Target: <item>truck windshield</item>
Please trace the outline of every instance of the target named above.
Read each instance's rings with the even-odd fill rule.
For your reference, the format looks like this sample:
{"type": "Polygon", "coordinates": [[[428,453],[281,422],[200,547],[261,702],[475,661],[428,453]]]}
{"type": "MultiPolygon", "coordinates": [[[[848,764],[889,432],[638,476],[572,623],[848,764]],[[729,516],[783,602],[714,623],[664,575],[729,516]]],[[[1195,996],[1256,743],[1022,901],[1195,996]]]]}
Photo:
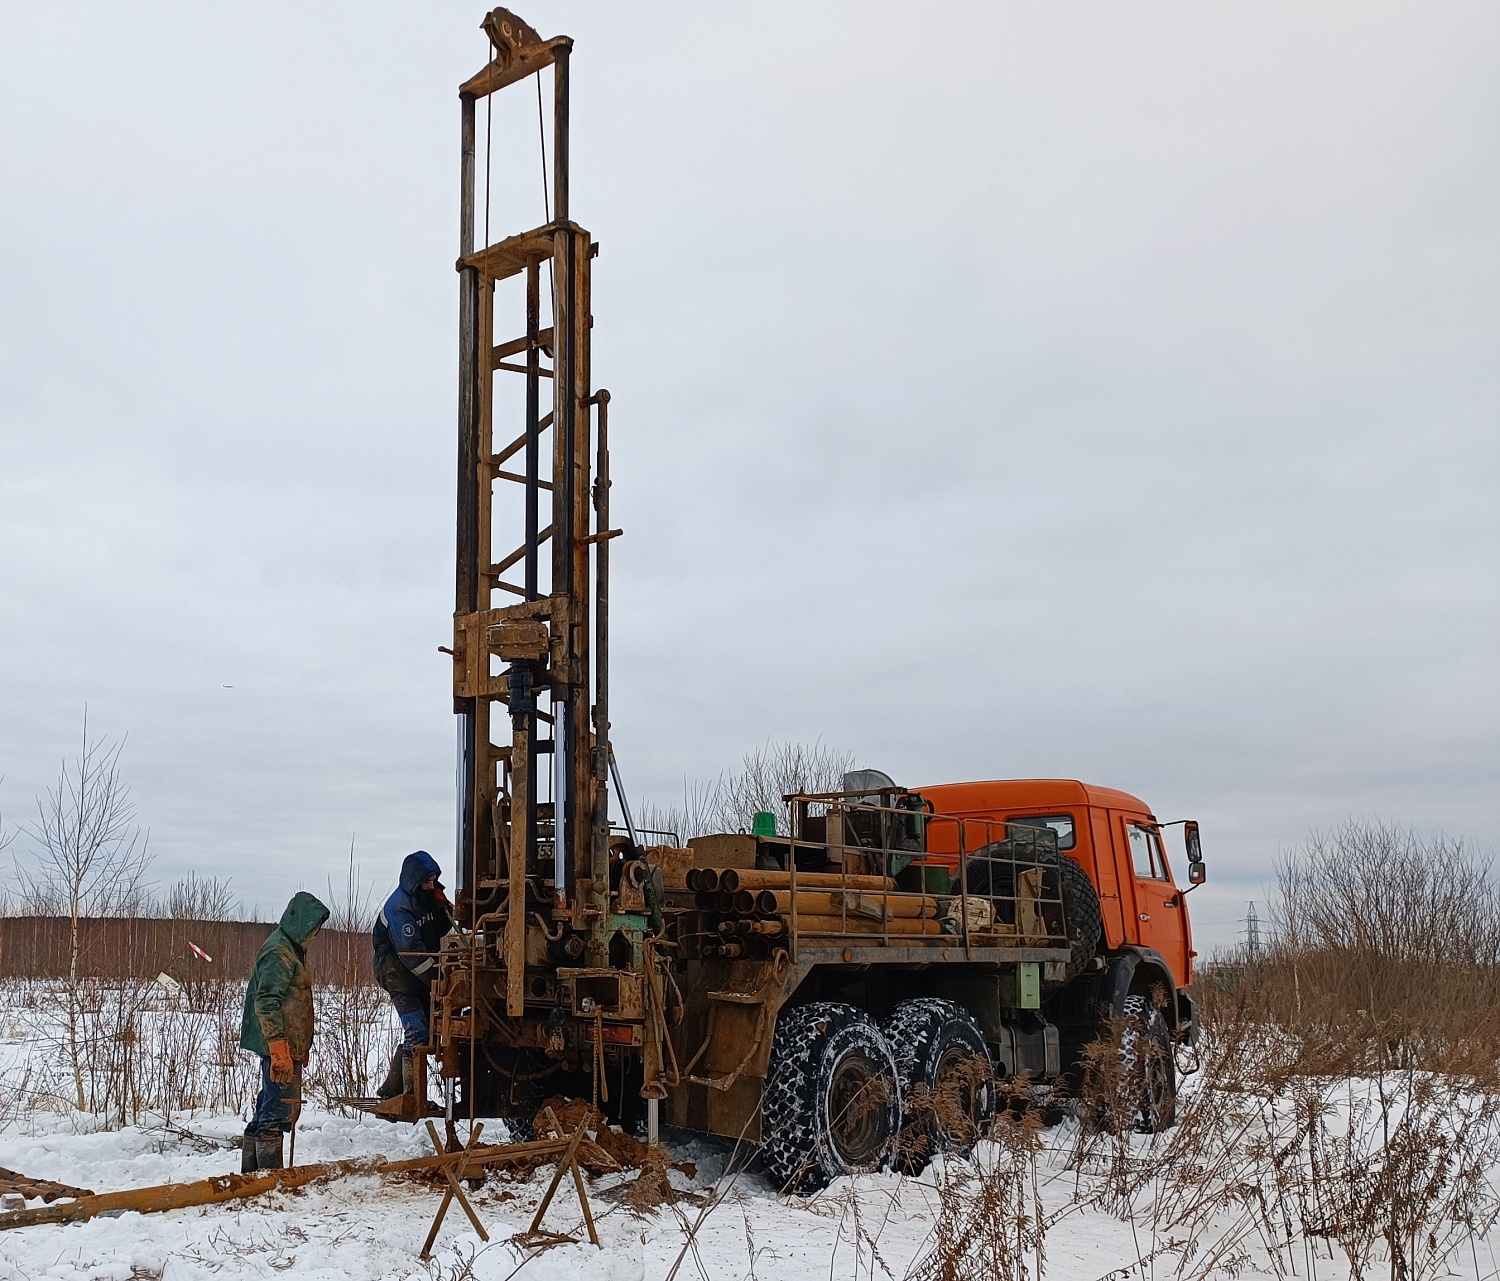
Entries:
{"type": "Polygon", "coordinates": [[[1049,828],[1057,833],[1057,849],[1062,850],[1072,849],[1075,844],[1075,829],[1073,815],[1063,814],[1061,815],[1029,816],[1015,816],[1007,818],[1006,822],[1011,825],[1046,829],[1049,828]]]}

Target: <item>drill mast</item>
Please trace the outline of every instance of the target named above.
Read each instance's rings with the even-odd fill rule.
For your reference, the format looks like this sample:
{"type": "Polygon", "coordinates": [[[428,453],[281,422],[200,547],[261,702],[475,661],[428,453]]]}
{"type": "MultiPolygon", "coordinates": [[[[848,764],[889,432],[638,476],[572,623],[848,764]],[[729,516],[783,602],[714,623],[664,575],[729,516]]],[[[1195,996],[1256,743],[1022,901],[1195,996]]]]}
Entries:
{"type": "Polygon", "coordinates": [[[453,655],[455,712],[458,718],[458,909],[465,925],[497,936],[505,976],[504,1009],[512,1019],[525,1011],[526,921],[535,917],[583,936],[587,965],[607,964],[608,824],[608,540],[619,531],[608,530],[607,392],[592,392],[590,368],[590,272],[597,245],[569,212],[569,37],[546,40],[504,8],[484,20],[495,57],[462,87],[457,565],[453,655]],[[476,103],[550,68],[553,90],[551,218],[546,224],[476,248],[476,103]],[[524,379],[524,410],[517,396],[496,397],[500,379],[524,379]]]}

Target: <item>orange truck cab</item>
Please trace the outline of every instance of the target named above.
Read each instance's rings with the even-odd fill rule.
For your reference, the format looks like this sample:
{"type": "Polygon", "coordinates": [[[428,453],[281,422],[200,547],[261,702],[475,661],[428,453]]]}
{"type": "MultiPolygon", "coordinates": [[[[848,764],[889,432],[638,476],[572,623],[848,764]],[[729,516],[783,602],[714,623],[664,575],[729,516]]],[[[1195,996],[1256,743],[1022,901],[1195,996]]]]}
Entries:
{"type": "MultiPolygon", "coordinates": [[[[1175,884],[1162,839],[1162,826],[1145,802],[1125,792],[1068,779],[988,780],[916,788],[936,813],[927,826],[928,854],[951,855],[956,869],[960,853],[971,853],[1005,825],[1045,827],[1057,832],[1057,849],[1082,867],[1098,893],[1104,935],[1096,962],[1097,1004],[1118,1012],[1127,993],[1157,990],[1176,1037],[1191,1043],[1198,1037],[1197,1007],[1191,995],[1194,952],[1185,895],[1175,884]]],[[[1191,882],[1201,883],[1204,874],[1196,823],[1188,822],[1185,837],[1191,882]]]]}

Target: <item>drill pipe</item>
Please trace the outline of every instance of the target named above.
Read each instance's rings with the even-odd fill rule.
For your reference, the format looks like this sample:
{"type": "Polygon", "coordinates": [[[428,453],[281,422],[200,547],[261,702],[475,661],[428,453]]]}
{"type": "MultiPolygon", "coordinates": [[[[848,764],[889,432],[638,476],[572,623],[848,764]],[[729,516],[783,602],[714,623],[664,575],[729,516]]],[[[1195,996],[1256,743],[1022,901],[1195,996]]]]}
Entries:
{"type": "MultiPolygon", "coordinates": [[[[799,873],[796,879],[798,891],[806,889],[876,891],[897,889],[892,878],[874,875],[846,875],[832,872],[812,873],[799,873]]],[[[716,887],[721,890],[756,889],[791,890],[791,874],[785,871],[750,869],[722,869],[716,873],[716,887]]],[[[714,869],[700,869],[702,873],[714,869]]]]}

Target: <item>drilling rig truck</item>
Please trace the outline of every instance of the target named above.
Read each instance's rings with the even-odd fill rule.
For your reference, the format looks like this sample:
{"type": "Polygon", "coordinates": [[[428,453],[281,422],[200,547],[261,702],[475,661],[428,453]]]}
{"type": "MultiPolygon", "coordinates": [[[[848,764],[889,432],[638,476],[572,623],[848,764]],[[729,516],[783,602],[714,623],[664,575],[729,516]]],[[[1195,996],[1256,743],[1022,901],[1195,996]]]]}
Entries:
{"type": "MultiPolygon", "coordinates": [[[[968,1147],[994,1113],[1002,1083],[1017,1079],[1063,1091],[1077,1086],[1083,1051],[1112,1019],[1129,1021],[1139,1047],[1130,1114],[1142,1130],[1172,1123],[1175,1044],[1196,1039],[1189,918],[1149,805],[1124,792],[1062,780],[1011,780],[906,787],[874,769],[850,773],[839,791],[788,797],[784,821],[760,814],[749,831],[656,840],[633,825],[610,743],[609,662],[610,548],[609,393],[591,384],[591,278],[598,246],[569,207],[570,38],[544,38],[509,11],[495,8],[483,21],[493,56],[461,89],[457,559],[451,662],[458,741],[457,928],[442,943],[431,1033],[413,1091],[379,1106],[386,1115],[414,1117],[428,1110],[427,1075],[440,1075],[451,1117],[502,1117],[523,1128],[547,1095],[595,1099],[610,1121],[656,1133],[662,1123],[758,1145],[766,1167],[785,1188],[811,1190],[840,1175],[968,1147]],[[490,241],[487,191],[477,192],[476,107],[533,77],[552,88],[546,223],[490,241]],[[921,1107],[946,1089],[956,1107],[921,1107]]],[[[1196,824],[1184,826],[1191,883],[1205,875],[1196,824]]]]}

